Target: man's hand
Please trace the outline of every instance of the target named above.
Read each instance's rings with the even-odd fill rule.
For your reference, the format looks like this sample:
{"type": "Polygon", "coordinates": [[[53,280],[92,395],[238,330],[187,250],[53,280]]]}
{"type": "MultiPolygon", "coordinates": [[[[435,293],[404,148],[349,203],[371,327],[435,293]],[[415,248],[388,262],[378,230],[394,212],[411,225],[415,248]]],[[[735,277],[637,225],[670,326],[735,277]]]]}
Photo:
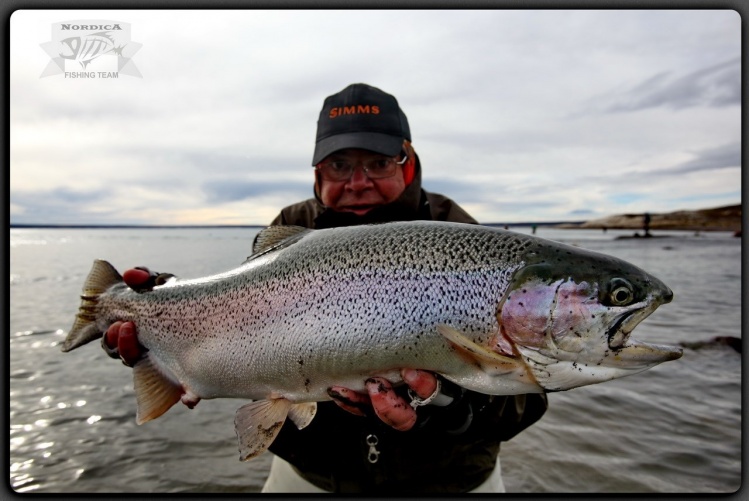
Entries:
{"type": "Polygon", "coordinates": [[[146,349],[138,342],[134,322],[127,322],[117,321],[109,327],[103,338],[103,347],[110,357],[115,358],[120,358],[125,365],[132,367],[142,356],[146,349]]]}
{"type": "MultiPolygon", "coordinates": [[[[333,387],[327,392],[340,407],[356,415],[364,416],[369,408],[373,408],[377,416],[385,423],[400,431],[406,431],[412,428],[416,423],[417,417],[416,410],[403,398],[395,392],[390,382],[384,378],[374,377],[365,381],[367,393],[360,393],[341,387],[333,387]]],[[[401,376],[412,392],[420,398],[425,399],[433,395],[437,389],[438,382],[436,376],[429,372],[413,369],[401,369],[401,376]]]]}
{"type": "MultiPolygon", "coordinates": [[[[134,323],[118,321],[112,324],[105,334],[102,341],[103,347],[110,357],[121,359],[125,365],[132,367],[142,356],[146,349],[138,342],[134,323]]],[[[135,290],[147,290],[153,287],[151,283],[157,275],[152,273],[147,268],[141,267],[126,270],[123,274],[123,279],[128,286],[135,290]]]]}

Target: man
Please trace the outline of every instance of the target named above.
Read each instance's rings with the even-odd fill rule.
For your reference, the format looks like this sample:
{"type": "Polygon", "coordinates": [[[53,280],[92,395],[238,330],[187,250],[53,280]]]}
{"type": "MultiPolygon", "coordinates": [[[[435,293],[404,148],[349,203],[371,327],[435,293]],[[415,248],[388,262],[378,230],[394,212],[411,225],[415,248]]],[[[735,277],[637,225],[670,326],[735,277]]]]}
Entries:
{"type": "MultiPolygon", "coordinates": [[[[367,394],[335,386],[328,391],[334,402],[320,402],[313,422],[301,431],[287,421],[269,449],[275,456],[264,492],[328,492],[386,494],[497,492],[504,491],[498,457],[500,442],[508,440],[540,418],[548,406],[544,395],[490,396],[468,391],[428,372],[406,367],[401,373],[406,385],[396,389],[383,377],[366,380],[367,394]]],[[[475,220],[449,198],[421,189],[421,164],[412,146],[408,120],[393,96],[366,84],[353,84],[326,99],[318,121],[316,144],[312,163],[315,168],[314,198],[284,208],[271,224],[293,224],[313,229],[408,220],[441,220],[476,224],[475,220]]],[[[117,322],[103,338],[105,350],[132,366],[144,349],[138,345],[133,324],[117,322]]],[[[124,280],[136,290],[145,290],[156,284],[162,276],[142,268],[125,271],[124,280]]]]}

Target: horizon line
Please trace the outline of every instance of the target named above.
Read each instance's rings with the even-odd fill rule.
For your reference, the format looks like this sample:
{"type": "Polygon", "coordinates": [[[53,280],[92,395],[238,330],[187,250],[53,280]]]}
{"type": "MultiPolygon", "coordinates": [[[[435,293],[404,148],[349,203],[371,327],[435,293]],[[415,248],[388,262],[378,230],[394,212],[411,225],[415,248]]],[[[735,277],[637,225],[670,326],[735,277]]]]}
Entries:
{"type": "MultiPolygon", "coordinates": [[[[62,224],[40,223],[10,223],[9,228],[45,228],[88,229],[197,229],[220,228],[265,228],[271,225],[249,224],[122,224],[118,223],[108,224],[62,224]]],[[[501,222],[479,223],[480,225],[489,226],[544,226],[564,224],[583,224],[585,220],[564,220],[560,221],[526,222],[501,222]]]]}

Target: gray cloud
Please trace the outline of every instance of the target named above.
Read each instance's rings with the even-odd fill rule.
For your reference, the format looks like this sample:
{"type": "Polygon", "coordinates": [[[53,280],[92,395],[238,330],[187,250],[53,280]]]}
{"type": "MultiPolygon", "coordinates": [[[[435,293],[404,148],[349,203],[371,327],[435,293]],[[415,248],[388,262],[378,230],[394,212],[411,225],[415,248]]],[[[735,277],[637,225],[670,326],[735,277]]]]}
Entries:
{"type": "Polygon", "coordinates": [[[317,117],[324,98],[353,82],[365,81],[396,95],[410,120],[416,148],[425,160],[424,188],[448,195],[483,220],[559,220],[599,203],[605,197],[625,207],[673,198],[674,175],[692,171],[683,196],[735,197],[740,171],[710,171],[738,164],[739,144],[706,150],[710,146],[739,141],[741,18],[732,11],[401,11],[272,12],[185,12],[190,33],[165,32],[162,27],[174,17],[169,11],[133,11],[128,14],[145,44],[136,61],[144,76],[107,81],[41,78],[39,27],[55,21],[58,15],[37,11],[14,19],[11,61],[11,157],[12,221],[129,223],[131,219],[232,222],[253,211],[263,223],[283,205],[312,196],[311,158],[317,117]],[[363,20],[388,25],[403,36],[373,44],[360,34],[363,20]],[[684,162],[651,160],[687,153],[695,144],[701,147],[684,162]],[[321,34],[320,20],[337,29],[321,34]],[[571,121],[572,110],[584,110],[571,121]],[[645,177],[651,168],[661,175],[645,177]],[[651,109],[656,113],[624,113],[651,109]]]}
{"type": "Polygon", "coordinates": [[[427,191],[446,195],[453,199],[459,203],[477,200],[485,189],[485,187],[482,183],[474,181],[474,182],[459,181],[451,178],[438,178],[426,177],[422,182],[422,187],[427,191]]]}
{"type": "Polygon", "coordinates": [[[685,173],[701,171],[709,171],[727,168],[741,168],[741,145],[738,143],[733,143],[697,152],[695,158],[677,165],[665,168],[649,170],[648,175],[680,175],[685,173]]]}
{"type": "MultiPolygon", "coordinates": [[[[656,186],[664,198],[672,199],[674,195],[669,187],[670,178],[690,173],[704,172],[703,176],[709,176],[711,172],[721,169],[741,168],[741,143],[730,143],[717,147],[697,151],[692,159],[681,163],[664,167],[650,167],[633,170],[623,170],[617,173],[611,172],[593,176],[587,176],[584,180],[589,186],[616,187],[615,191],[610,195],[610,200],[618,205],[625,205],[633,202],[642,203],[650,196],[640,191],[644,183],[650,186],[656,186]]],[[[725,196],[734,197],[734,192],[726,190],[725,196]]],[[[699,200],[701,196],[694,195],[694,200],[699,200]]],[[[736,187],[736,194],[740,194],[740,188],[736,187]]],[[[737,183],[741,179],[737,174],[737,183]]],[[[707,198],[714,196],[708,193],[707,198]]]]}
{"type": "Polygon", "coordinates": [[[307,174],[310,185],[312,181],[312,166],[300,158],[292,158],[280,156],[270,157],[230,154],[210,151],[183,151],[179,152],[171,152],[172,162],[178,162],[196,169],[212,178],[223,175],[236,176],[243,176],[263,174],[272,174],[274,178],[281,174],[288,175],[307,174]]]}
{"type": "Polygon", "coordinates": [[[654,75],[622,94],[599,97],[593,101],[592,108],[604,113],[616,113],[638,111],[651,108],[666,107],[677,110],[698,106],[719,107],[741,104],[741,58],[734,58],[681,76],[675,75],[669,71],[654,75]]]}
{"type": "Polygon", "coordinates": [[[424,189],[446,195],[463,206],[479,204],[486,212],[497,214],[489,219],[478,218],[481,223],[507,223],[528,222],[546,220],[582,220],[584,215],[594,214],[592,210],[570,210],[567,198],[558,194],[548,186],[543,184],[529,184],[521,187],[513,186],[508,187],[497,183],[488,183],[484,180],[468,181],[445,178],[429,178],[424,181],[424,189]],[[558,214],[556,217],[538,216],[543,213],[558,214]]]}
{"type": "Polygon", "coordinates": [[[480,220],[481,223],[511,223],[536,222],[554,220],[579,219],[581,217],[572,215],[563,202],[558,202],[554,200],[543,201],[539,200],[527,201],[520,199],[508,197],[504,200],[485,201],[484,203],[491,213],[496,215],[488,220],[480,220]],[[555,217],[551,216],[539,217],[539,213],[551,214],[554,213],[559,215],[555,217]]]}
{"type": "Polygon", "coordinates": [[[428,141],[443,145],[448,144],[457,146],[466,151],[500,152],[504,154],[521,153],[532,151],[537,152],[549,150],[557,146],[565,144],[565,140],[557,136],[550,136],[544,127],[539,127],[535,130],[517,129],[506,129],[499,132],[472,132],[450,131],[449,133],[439,132],[426,133],[413,140],[422,143],[428,141]]]}
{"type": "Polygon", "coordinates": [[[569,212],[570,217],[571,216],[580,217],[585,217],[590,216],[596,214],[595,210],[589,209],[580,209],[576,210],[573,210],[569,212]]]}
{"type": "Polygon", "coordinates": [[[36,192],[26,191],[12,191],[10,195],[11,206],[17,207],[21,212],[17,214],[11,214],[11,223],[20,224],[76,224],[85,223],[89,224],[108,223],[114,218],[119,219],[117,207],[109,208],[108,202],[111,192],[107,189],[79,191],[68,187],[36,192]]]}
{"type": "Polygon", "coordinates": [[[281,194],[291,202],[313,197],[313,169],[294,159],[254,157],[211,152],[185,152],[176,154],[180,162],[199,172],[204,181],[200,182],[200,189],[204,195],[206,204],[214,204],[245,200],[266,195],[281,194]],[[303,175],[305,180],[298,180],[303,175]]]}
{"type": "Polygon", "coordinates": [[[244,200],[264,195],[275,194],[283,194],[290,202],[313,197],[313,182],[301,182],[285,180],[281,181],[237,181],[232,179],[210,180],[203,184],[201,188],[206,197],[206,201],[212,204],[244,200]]]}

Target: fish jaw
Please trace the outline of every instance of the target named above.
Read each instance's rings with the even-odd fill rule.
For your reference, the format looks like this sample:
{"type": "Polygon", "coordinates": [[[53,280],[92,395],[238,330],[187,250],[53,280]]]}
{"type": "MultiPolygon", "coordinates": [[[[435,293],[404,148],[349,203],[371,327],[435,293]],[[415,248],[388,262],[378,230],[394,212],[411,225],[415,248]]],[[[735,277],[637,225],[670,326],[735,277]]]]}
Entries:
{"type": "Polygon", "coordinates": [[[652,344],[639,341],[630,336],[634,328],[652,313],[661,305],[671,301],[672,294],[669,289],[668,294],[650,294],[647,301],[639,303],[620,316],[618,321],[607,331],[608,344],[617,365],[624,367],[628,370],[638,372],[649,368],[666,361],[676,360],[682,356],[682,350],[674,346],[652,344]]]}
{"type": "Polygon", "coordinates": [[[647,284],[646,291],[638,291],[625,279],[615,277],[600,281],[568,277],[555,279],[532,277],[512,289],[503,301],[498,312],[499,333],[494,342],[496,351],[505,350],[509,346],[523,358],[540,386],[549,391],[559,391],[610,380],[641,372],[663,362],[678,359],[682,352],[679,348],[645,343],[630,338],[634,328],[663,304],[670,302],[673,295],[670,289],[655,278],[642,281],[647,284]],[[616,292],[621,293],[622,304],[612,304],[606,299],[616,292]]]}

